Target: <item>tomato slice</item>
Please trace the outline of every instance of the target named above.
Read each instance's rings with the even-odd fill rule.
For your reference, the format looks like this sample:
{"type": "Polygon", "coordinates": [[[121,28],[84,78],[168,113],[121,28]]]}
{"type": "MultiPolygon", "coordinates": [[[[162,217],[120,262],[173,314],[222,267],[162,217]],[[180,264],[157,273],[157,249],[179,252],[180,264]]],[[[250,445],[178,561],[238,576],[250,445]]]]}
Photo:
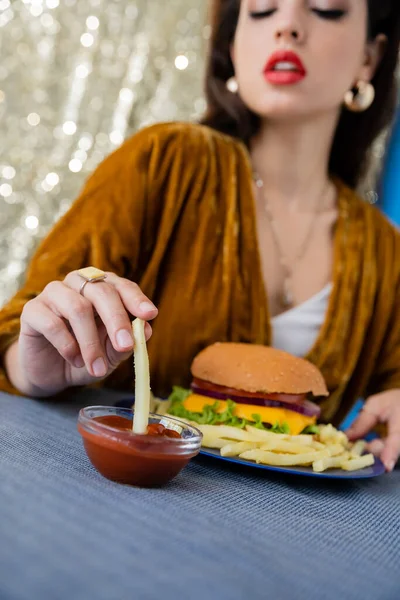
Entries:
{"type": "Polygon", "coordinates": [[[277,393],[249,392],[242,390],[227,387],[215,384],[198,378],[194,378],[192,387],[198,391],[202,390],[212,392],[223,395],[234,400],[235,398],[244,398],[276,401],[288,404],[292,403],[295,404],[300,404],[307,399],[307,394],[289,394],[277,393]]]}

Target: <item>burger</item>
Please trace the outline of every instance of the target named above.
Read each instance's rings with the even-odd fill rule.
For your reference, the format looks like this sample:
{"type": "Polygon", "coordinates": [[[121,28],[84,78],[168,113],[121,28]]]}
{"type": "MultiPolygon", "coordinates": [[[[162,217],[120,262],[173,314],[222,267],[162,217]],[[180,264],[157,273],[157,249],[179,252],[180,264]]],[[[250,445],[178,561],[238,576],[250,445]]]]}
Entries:
{"type": "Polygon", "coordinates": [[[302,433],[314,433],[317,420],[320,415],[320,407],[311,400],[329,395],[323,376],[318,368],[306,360],[267,346],[236,343],[215,343],[201,351],[195,358],[191,367],[192,381],[190,390],[176,387],[169,398],[168,413],[172,415],[202,424],[223,425],[242,427],[249,425],[279,433],[288,433],[294,435],[302,433]]]}

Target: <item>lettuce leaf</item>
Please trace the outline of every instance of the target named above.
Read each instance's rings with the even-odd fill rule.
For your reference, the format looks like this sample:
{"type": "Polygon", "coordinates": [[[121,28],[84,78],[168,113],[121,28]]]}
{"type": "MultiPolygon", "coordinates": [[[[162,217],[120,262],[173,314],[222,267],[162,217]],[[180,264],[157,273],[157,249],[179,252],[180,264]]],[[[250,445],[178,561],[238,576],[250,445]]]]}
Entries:
{"type": "Polygon", "coordinates": [[[276,433],[289,434],[290,434],[290,428],[288,424],[288,423],[285,422],[281,424],[277,421],[272,427],[269,431],[276,433]]]}
{"type": "Polygon", "coordinates": [[[248,423],[255,427],[259,429],[266,430],[275,433],[290,434],[290,429],[288,423],[285,422],[281,424],[277,421],[273,426],[269,428],[265,427],[263,423],[259,414],[251,414],[252,418],[254,419],[254,423],[249,421],[248,423]]]}
{"type": "Polygon", "coordinates": [[[278,422],[274,424],[272,428],[268,428],[262,423],[261,416],[257,414],[252,414],[253,421],[241,419],[233,414],[237,403],[228,399],[226,409],[222,412],[217,412],[221,403],[217,400],[212,404],[205,405],[202,412],[195,412],[187,410],[184,405],[184,401],[193,393],[189,390],[176,386],[167,400],[171,403],[168,412],[170,415],[189,420],[200,424],[233,426],[244,429],[247,425],[251,425],[259,429],[272,431],[276,433],[290,433],[289,427],[287,423],[279,424],[278,422]]]}
{"type": "Polygon", "coordinates": [[[308,434],[312,435],[315,434],[319,434],[319,427],[315,424],[305,427],[301,433],[304,434],[308,434]]]}

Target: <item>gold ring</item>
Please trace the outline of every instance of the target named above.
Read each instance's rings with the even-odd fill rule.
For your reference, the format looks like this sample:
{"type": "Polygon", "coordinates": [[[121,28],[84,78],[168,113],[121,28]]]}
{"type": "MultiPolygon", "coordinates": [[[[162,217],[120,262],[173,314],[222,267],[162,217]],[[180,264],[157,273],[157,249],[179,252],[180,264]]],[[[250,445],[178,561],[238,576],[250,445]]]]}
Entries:
{"type": "Polygon", "coordinates": [[[105,272],[101,270],[94,267],[87,267],[77,271],[78,275],[84,280],[80,286],[79,293],[83,296],[84,287],[88,283],[94,283],[105,280],[107,276],[105,272]]]}

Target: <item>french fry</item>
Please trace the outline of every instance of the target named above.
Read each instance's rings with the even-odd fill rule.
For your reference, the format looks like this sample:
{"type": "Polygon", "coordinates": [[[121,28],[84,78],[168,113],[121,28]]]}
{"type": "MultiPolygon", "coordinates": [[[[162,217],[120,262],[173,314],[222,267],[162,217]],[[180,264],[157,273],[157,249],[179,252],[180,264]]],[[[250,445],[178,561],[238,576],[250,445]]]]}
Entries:
{"type": "Polygon", "coordinates": [[[291,435],[287,437],[291,441],[296,442],[305,446],[308,446],[317,448],[317,446],[321,447],[322,449],[323,445],[315,440],[313,435],[305,434],[298,434],[300,435],[293,436],[291,435]]]}
{"type": "Polygon", "coordinates": [[[205,435],[210,437],[214,436],[218,438],[224,438],[228,440],[239,441],[256,441],[253,436],[246,431],[237,427],[228,426],[220,425],[202,425],[196,424],[197,428],[205,435]]]}
{"type": "Polygon", "coordinates": [[[350,459],[342,463],[341,468],[346,471],[353,471],[362,469],[366,467],[374,465],[374,458],[373,454],[367,454],[360,457],[350,459]]]}
{"type": "Polygon", "coordinates": [[[329,456],[326,450],[311,452],[297,455],[291,454],[279,454],[258,449],[246,451],[239,455],[239,458],[250,460],[263,464],[274,466],[307,466],[318,460],[329,456]]]}
{"type": "Polygon", "coordinates": [[[327,444],[326,447],[331,457],[339,456],[340,454],[344,453],[345,449],[345,447],[340,444],[327,444]]]}
{"type": "Polygon", "coordinates": [[[310,443],[310,445],[311,447],[317,450],[321,450],[325,448],[327,446],[321,442],[314,440],[310,443]]]}
{"type": "Polygon", "coordinates": [[[348,443],[348,439],[345,433],[338,430],[330,424],[320,426],[319,441],[323,443],[330,443],[341,444],[347,447],[348,443]]]}
{"type": "Polygon", "coordinates": [[[230,444],[226,444],[226,440],[224,445],[221,449],[221,455],[227,457],[231,457],[238,456],[244,452],[249,450],[256,449],[261,442],[239,442],[230,444]]]}
{"type": "Polygon", "coordinates": [[[314,472],[322,472],[328,469],[335,468],[341,468],[342,463],[350,457],[349,451],[345,453],[334,457],[329,457],[323,458],[313,462],[312,465],[314,472]]]}
{"type": "Polygon", "coordinates": [[[346,434],[342,431],[338,431],[336,435],[336,443],[340,443],[346,447],[348,447],[349,443],[349,440],[346,434]]]}
{"type": "MultiPolygon", "coordinates": [[[[267,434],[262,437],[267,440],[274,440],[279,439],[285,441],[295,442],[303,446],[307,446],[322,449],[326,446],[323,444],[315,440],[313,435],[305,434],[294,435],[286,434],[277,434],[272,432],[266,431],[260,430],[255,428],[251,428],[253,434],[254,430],[259,433],[261,431],[261,434],[267,434]]],[[[246,429],[250,431],[250,427],[246,429]]],[[[258,437],[256,432],[254,435],[258,437]]]]}
{"type": "Polygon", "coordinates": [[[245,429],[251,435],[252,439],[260,441],[268,441],[272,439],[280,439],[285,440],[292,436],[290,436],[287,434],[282,434],[276,433],[266,430],[259,429],[253,426],[247,425],[245,429]]]}
{"type": "Polygon", "coordinates": [[[293,442],[288,440],[277,439],[279,440],[271,440],[267,442],[262,444],[260,447],[261,450],[284,453],[293,454],[303,454],[306,452],[316,452],[315,448],[308,447],[297,442],[293,442]]]}
{"type": "Polygon", "coordinates": [[[319,428],[319,433],[318,437],[321,442],[323,443],[327,441],[334,435],[334,431],[336,431],[331,424],[327,424],[329,425],[320,425],[319,428]]]}
{"type": "MultiPolygon", "coordinates": [[[[226,446],[230,444],[229,443],[226,439],[219,438],[213,435],[205,434],[203,434],[202,445],[202,446],[206,448],[217,449],[221,449],[226,446]]],[[[248,442],[238,442],[241,443],[250,443],[248,442]]]]}
{"type": "Polygon", "coordinates": [[[145,336],[144,330],[145,322],[141,319],[137,318],[132,323],[132,329],[134,341],[134,359],[135,381],[135,404],[133,424],[133,431],[137,434],[142,434],[146,433],[148,425],[150,408],[150,384],[149,361],[145,336]]]}
{"type": "Polygon", "coordinates": [[[358,440],[358,441],[354,443],[350,450],[351,457],[354,458],[361,456],[364,452],[366,447],[366,442],[363,440],[358,440]]]}

